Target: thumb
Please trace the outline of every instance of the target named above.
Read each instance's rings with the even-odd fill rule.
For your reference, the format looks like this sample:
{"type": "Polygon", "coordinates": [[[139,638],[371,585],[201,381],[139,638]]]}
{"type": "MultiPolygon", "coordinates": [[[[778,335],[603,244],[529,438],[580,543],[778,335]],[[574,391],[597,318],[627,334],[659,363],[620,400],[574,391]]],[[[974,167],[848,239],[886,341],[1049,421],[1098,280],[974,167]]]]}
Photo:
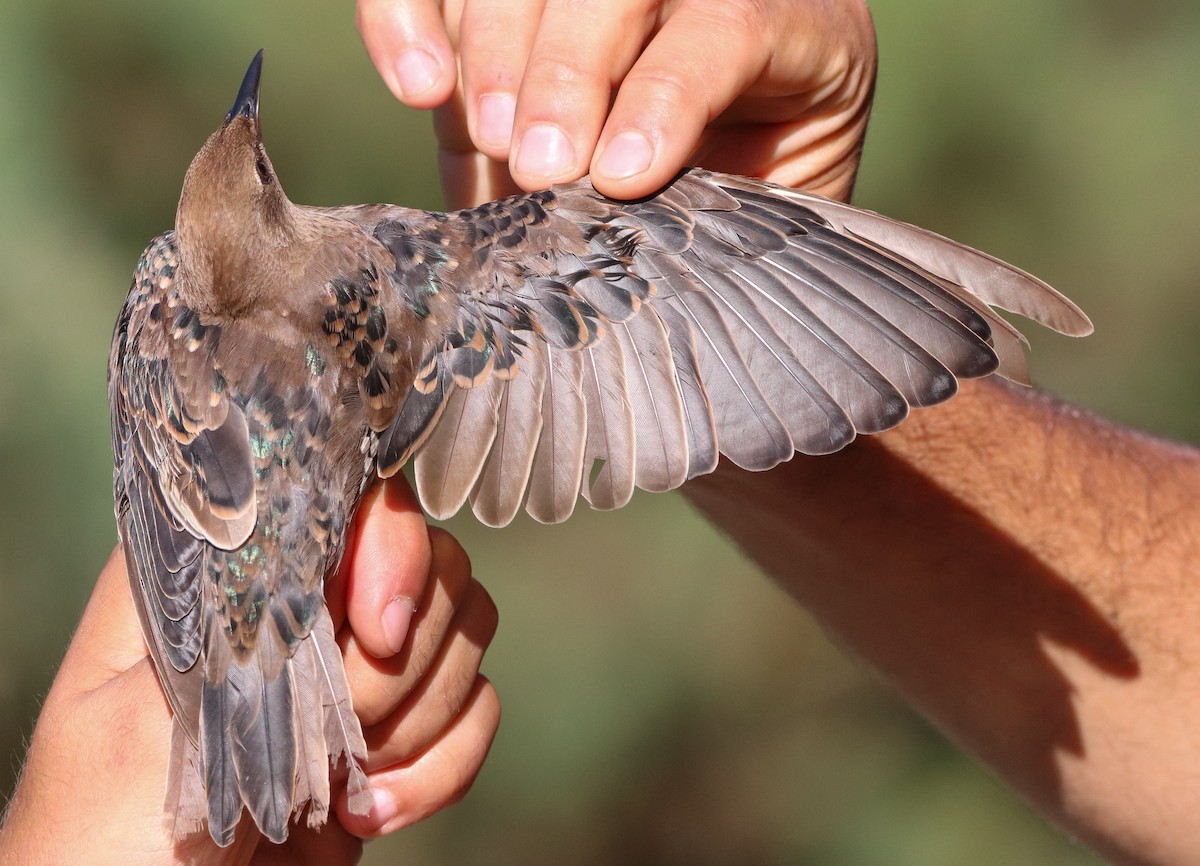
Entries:
{"type": "Polygon", "coordinates": [[[77,693],[96,689],[127,671],[148,656],[134,602],[122,547],[118,546],[111,554],[100,575],[63,662],[59,677],[64,686],[77,693]]]}
{"type": "Polygon", "coordinates": [[[164,821],[163,798],[170,757],[171,711],[149,658],[135,604],[122,547],[116,547],[103,568],[39,718],[24,775],[30,778],[22,797],[44,836],[46,827],[54,828],[52,850],[65,854],[45,862],[185,862],[198,866],[226,866],[248,862],[261,839],[246,815],[234,845],[219,850],[203,832],[175,841],[164,821]]]}
{"type": "Polygon", "coordinates": [[[170,740],[170,712],[147,656],[128,583],[124,557],[118,548],[104,567],[39,716],[5,826],[5,849],[0,851],[0,861],[9,862],[12,851],[39,852],[40,857],[12,857],[10,862],[164,862],[170,859],[174,843],[164,829],[162,807],[170,740]]]}

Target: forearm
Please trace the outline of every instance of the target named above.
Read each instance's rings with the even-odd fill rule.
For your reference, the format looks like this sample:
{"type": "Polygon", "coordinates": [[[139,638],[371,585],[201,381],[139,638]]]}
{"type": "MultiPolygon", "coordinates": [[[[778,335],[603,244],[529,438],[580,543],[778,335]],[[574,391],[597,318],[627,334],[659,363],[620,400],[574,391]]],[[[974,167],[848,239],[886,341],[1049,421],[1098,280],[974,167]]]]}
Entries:
{"type": "Polygon", "coordinates": [[[1198,556],[1200,458],[1193,451],[1112,426],[1024,389],[983,382],[964,386],[959,398],[944,407],[917,412],[895,432],[857,442],[841,454],[819,459],[797,459],[768,473],[752,474],[727,467],[688,486],[689,496],[836,636],[878,669],[964,748],[980,757],[1069,830],[1121,862],[1200,863],[1200,584],[1190,572],[1198,556]]]}

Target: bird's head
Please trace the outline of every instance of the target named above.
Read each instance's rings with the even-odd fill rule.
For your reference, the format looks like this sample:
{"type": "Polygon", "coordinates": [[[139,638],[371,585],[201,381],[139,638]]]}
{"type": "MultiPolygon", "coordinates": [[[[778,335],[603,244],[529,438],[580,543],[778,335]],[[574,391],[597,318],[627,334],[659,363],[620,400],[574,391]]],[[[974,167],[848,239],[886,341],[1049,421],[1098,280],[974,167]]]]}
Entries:
{"type": "Polygon", "coordinates": [[[251,305],[264,288],[261,263],[273,260],[278,250],[293,241],[293,207],[282,190],[262,142],[259,118],[259,88],[262,60],[261,49],[249,66],[232,108],[192,161],[186,175],[176,217],[176,230],[183,265],[191,272],[198,291],[211,296],[194,299],[197,306],[214,312],[234,314],[251,305]]]}

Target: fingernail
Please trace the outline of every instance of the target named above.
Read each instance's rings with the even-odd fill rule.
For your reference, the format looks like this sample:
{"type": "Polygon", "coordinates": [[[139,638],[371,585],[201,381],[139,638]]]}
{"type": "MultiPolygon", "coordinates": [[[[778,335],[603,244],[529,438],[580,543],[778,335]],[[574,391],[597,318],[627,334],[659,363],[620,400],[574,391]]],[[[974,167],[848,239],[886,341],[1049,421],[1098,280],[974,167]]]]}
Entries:
{"type": "Polygon", "coordinates": [[[431,89],[436,82],[440,72],[440,64],[428,51],[413,48],[403,53],[397,60],[395,66],[398,84],[405,97],[415,97],[431,89]]]}
{"type": "Polygon", "coordinates": [[[481,96],[479,102],[478,131],[481,143],[491,147],[506,148],[510,145],[515,111],[515,98],[509,93],[489,93],[481,96]]]}
{"type": "Polygon", "coordinates": [[[642,173],[649,168],[653,155],[653,149],[648,139],[642,132],[635,130],[626,130],[613,137],[605,148],[597,164],[598,173],[614,179],[622,179],[642,173]]]}
{"type": "Polygon", "coordinates": [[[382,616],[382,626],[386,643],[393,654],[399,653],[405,643],[415,609],[410,599],[398,598],[388,604],[382,616]]]}
{"type": "Polygon", "coordinates": [[[369,821],[379,828],[383,826],[398,814],[398,805],[390,793],[384,789],[372,787],[371,791],[372,801],[371,811],[367,817],[369,821]]]}
{"type": "Polygon", "coordinates": [[[573,148],[564,133],[557,126],[542,123],[531,126],[522,136],[517,152],[516,167],[519,173],[536,178],[553,178],[563,174],[572,167],[574,160],[573,148]]]}

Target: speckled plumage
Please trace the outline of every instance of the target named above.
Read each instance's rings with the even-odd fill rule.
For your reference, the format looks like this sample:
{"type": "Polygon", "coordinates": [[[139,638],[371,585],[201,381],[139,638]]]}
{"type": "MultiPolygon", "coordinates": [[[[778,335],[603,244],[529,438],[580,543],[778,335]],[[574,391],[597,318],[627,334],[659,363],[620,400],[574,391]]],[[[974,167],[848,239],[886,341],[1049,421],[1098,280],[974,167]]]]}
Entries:
{"type": "Polygon", "coordinates": [[[328,817],[330,760],[349,765],[352,810],[370,808],[360,763],[366,756],[322,594],[324,577],[341,560],[347,526],[367,485],[414,458],[418,491],[428,511],[443,518],[468,502],[488,525],[506,525],[522,506],[544,523],[568,518],[580,493],[596,508],[620,507],[638,488],[666,491],[715,468],[719,454],[748,469],[768,469],[796,453],[822,454],[899,423],[910,409],[950,398],[959,379],[997,373],[1024,381],[1023,338],[989,306],[1013,310],[1066,333],[1085,334],[1091,326],[1076,306],[1030,275],[936,235],[821,198],[742,178],[691,169],[650,200],[626,203],[605,199],[583,181],[447,214],[382,205],[322,209],[295,206],[284,196],[262,146],[256,106],[260,55],[252,65],[234,108],[188,168],[174,230],[154,240],[143,255],[115,331],[110,367],[117,515],[143,629],[176,718],[167,811],[179,836],[206,824],[216,842],[228,845],[244,805],[266,836],[279,842],[306,806],[310,825],[328,817]]]}

